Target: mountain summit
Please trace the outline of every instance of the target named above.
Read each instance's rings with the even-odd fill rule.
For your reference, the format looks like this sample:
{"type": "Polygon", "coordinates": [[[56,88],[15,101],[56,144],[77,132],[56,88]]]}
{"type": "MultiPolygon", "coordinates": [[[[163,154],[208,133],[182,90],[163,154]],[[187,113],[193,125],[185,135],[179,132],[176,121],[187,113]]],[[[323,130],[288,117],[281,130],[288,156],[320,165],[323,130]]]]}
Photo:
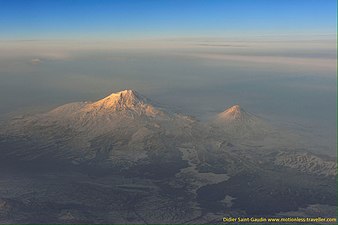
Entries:
{"type": "Polygon", "coordinates": [[[231,121],[238,120],[249,119],[251,115],[250,115],[238,105],[235,105],[227,109],[223,112],[217,115],[218,119],[218,120],[225,121],[231,121]]]}
{"type": "Polygon", "coordinates": [[[181,127],[191,123],[191,119],[185,116],[160,107],[156,104],[152,104],[152,101],[133,90],[126,90],[114,93],[97,101],[91,102],[74,102],[60,106],[46,113],[28,116],[18,120],[13,120],[10,126],[12,131],[21,132],[24,128],[25,132],[37,132],[42,127],[49,127],[51,128],[58,127],[52,131],[57,131],[63,128],[67,129],[71,129],[74,133],[79,132],[85,135],[85,139],[96,137],[100,135],[113,132],[118,133],[122,130],[134,131],[140,128],[155,129],[166,129],[166,132],[178,133],[182,131],[181,127]]]}
{"type": "Polygon", "coordinates": [[[130,109],[134,108],[138,106],[143,106],[147,104],[149,104],[149,100],[142,96],[140,94],[133,90],[125,90],[116,93],[112,93],[112,94],[92,104],[90,104],[94,107],[99,107],[105,109],[111,109],[119,111],[120,110],[130,109]]]}
{"type": "MultiPolygon", "coordinates": [[[[30,154],[31,158],[39,157],[43,155],[48,155],[64,159],[69,159],[79,161],[97,160],[103,163],[108,160],[112,164],[118,164],[125,160],[129,163],[148,157],[147,153],[149,149],[159,151],[161,150],[169,152],[172,148],[172,144],[177,142],[171,138],[178,136],[183,139],[187,137],[191,138],[192,129],[194,122],[190,117],[161,108],[153,105],[150,100],[133,90],[124,90],[110,95],[94,102],[76,102],[63,105],[45,113],[33,115],[10,121],[6,134],[13,137],[22,136],[33,138],[39,142],[38,150],[34,151],[30,154]]],[[[22,154],[24,158],[26,154],[26,148],[18,149],[18,155],[22,154]]]]}
{"type": "Polygon", "coordinates": [[[257,138],[265,135],[265,133],[270,129],[266,122],[261,119],[253,114],[245,111],[240,105],[235,105],[228,108],[224,111],[220,113],[214,118],[212,122],[215,126],[220,128],[226,132],[228,136],[232,136],[238,138],[247,138],[252,137],[257,138]]]}
{"type": "Polygon", "coordinates": [[[63,117],[69,117],[72,115],[77,118],[90,118],[91,120],[99,118],[101,116],[110,117],[117,113],[131,116],[142,115],[154,117],[163,113],[162,109],[156,107],[152,105],[151,101],[137,92],[133,90],[126,90],[114,93],[97,101],[93,102],[77,102],[64,105],[57,108],[53,110],[48,114],[55,116],[61,115],[63,117]]]}

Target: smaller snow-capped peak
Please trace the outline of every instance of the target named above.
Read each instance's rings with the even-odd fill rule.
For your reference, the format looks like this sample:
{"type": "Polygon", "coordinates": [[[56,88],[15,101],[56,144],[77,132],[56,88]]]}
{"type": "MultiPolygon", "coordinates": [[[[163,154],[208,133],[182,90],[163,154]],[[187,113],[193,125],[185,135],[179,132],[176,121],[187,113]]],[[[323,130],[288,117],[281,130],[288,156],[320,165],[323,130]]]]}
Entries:
{"type": "Polygon", "coordinates": [[[227,109],[223,112],[219,114],[217,116],[219,120],[238,120],[242,119],[246,117],[250,117],[250,115],[238,105],[234,105],[227,109]]]}
{"type": "Polygon", "coordinates": [[[251,140],[263,140],[267,133],[273,133],[274,129],[264,120],[258,117],[251,113],[244,111],[239,105],[235,105],[218,114],[215,119],[211,121],[214,127],[221,128],[229,136],[227,137],[233,138],[242,142],[244,137],[246,141],[251,140]]]}
{"type": "Polygon", "coordinates": [[[227,115],[234,117],[239,117],[241,115],[242,111],[243,111],[239,105],[235,105],[225,110],[222,114],[227,115]]]}

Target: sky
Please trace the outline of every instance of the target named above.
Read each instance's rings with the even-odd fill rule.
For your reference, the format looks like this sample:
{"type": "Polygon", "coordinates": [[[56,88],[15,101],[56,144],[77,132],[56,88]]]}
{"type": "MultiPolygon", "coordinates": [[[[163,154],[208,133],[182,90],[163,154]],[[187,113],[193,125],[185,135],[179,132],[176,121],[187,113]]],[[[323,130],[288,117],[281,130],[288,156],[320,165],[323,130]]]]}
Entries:
{"type": "Polygon", "coordinates": [[[178,1],[154,0],[142,1],[92,0],[33,0],[0,0],[0,119],[18,115],[44,112],[63,104],[76,101],[95,101],[112,93],[126,89],[133,89],[153,100],[183,113],[205,120],[237,103],[246,110],[273,122],[277,122],[309,134],[313,142],[325,144],[332,154],[336,154],[336,146],[337,40],[336,36],[337,6],[335,0],[186,0],[178,1]]]}
{"type": "Polygon", "coordinates": [[[273,35],[277,34],[281,35],[300,34],[305,35],[318,34],[322,35],[335,34],[336,28],[336,0],[330,0],[207,0],[96,0],[36,0],[32,1],[20,0],[0,0],[0,38],[5,40],[12,39],[24,40],[29,39],[76,39],[129,38],[133,39],[142,38],[156,38],[206,36],[273,35]]]}

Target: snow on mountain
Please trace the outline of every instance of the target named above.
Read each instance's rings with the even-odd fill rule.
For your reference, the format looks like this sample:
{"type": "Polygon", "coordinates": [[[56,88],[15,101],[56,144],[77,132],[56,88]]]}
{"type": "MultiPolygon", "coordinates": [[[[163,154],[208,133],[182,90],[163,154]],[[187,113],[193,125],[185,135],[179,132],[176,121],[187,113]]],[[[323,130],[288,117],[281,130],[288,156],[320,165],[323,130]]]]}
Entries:
{"type": "MultiPolygon", "coordinates": [[[[192,151],[191,155],[203,155],[214,158],[208,154],[225,154],[236,159],[244,156],[250,158],[256,157],[258,153],[258,148],[264,152],[263,156],[269,152],[290,149],[306,149],[306,146],[301,144],[299,137],[279,130],[272,126],[266,121],[244,110],[238,105],[233,106],[218,115],[211,121],[207,123],[202,123],[188,116],[172,112],[155,104],[150,100],[133,90],[126,90],[112,94],[95,102],[77,102],[63,105],[46,113],[12,119],[1,131],[0,148],[5,149],[9,154],[21,156],[26,160],[52,156],[57,158],[70,160],[77,163],[89,161],[101,164],[127,165],[139,162],[156,162],[160,160],[177,163],[182,161],[197,162],[191,167],[193,168],[204,161],[182,158],[182,150],[188,147],[192,151]],[[240,149],[234,152],[228,149],[240,149]]],[[[275,164],[311,173],[329,175],[333,174],[333,164],[314,156],[304,157],[287,154],[276,157],[275,164]],[[314,165],[321,170],[313,170],[314,165]]],[[[229,164],[228,159],[224,159],[226,164],[229,164]]]]}
{"type": "Polygon", "coordinates": [[[81,128],[89,125],[91,121],[99,122],[101,120],[107,120],[100,125],[102,126],[111,125],[114,121],[111,119],[119,119],[115,117],[125,118],[129,118],[131,119],[137,117],[164,119],[167,119],[171,116],[161,109],[153,106],[149,100],[132,90],[125,90],[120,92],[114,93],[102,99],[95,102],[85,102],[66,104],[51,111],[45,115],[50,119],[64,120],[71,123],[80,123],[81,128]]]}
{"type": "Polygon", "coordinates": [[[295,133],[290,130],[282,129],[275,125],[273,125],[268,121],[245,110],[240,105],[235,105],[228,108],[224,111],[216,115],[209,123],[211,125],[213,136],[218,136],[218,138],[224,138],[227,142],[231,142],[232,144],[241,145],[242,148],[250,148],[259,146],[260,148],[269,150],[274,149],[284,149],[309,148],[309,144],[307,144],[306,139],[299,134],[295,133]]]}
{"type": "MultiPolygon", "coordinates": [[[[64,105],[57,108],[46,113],[25,117],[11,121],[5,130],[5,136],[12,138],[23,138],[33,140],[36,142],[33,155],[45,155],[57,153],[58,156],[68,158],[81,158],[80,161],[83,160],[98,158],[107,158],[111,159],[115,157],[116,162],[120,158],[126,158],[126,160],[133,161],[146,157],[147,149],[156,149],[158,150],[168,148],[176,142],[168,140],[177,137],[178,139],[191,136],[191,128],[195,122],[191,117],[171,112],[169,110],[156,106],[148,99],[133,90],[126,90],[120,92],[114,93],[106,97],[95,102],[77,102],[64,105]],[[105,157],[102,156],[102,148],[105,152],[105,157]],[[155,148],[154,145],[159,145],[155,148]]],[[[18,154],[26,154],[27,149],[23,146],[16,149],[18,154]]]]}
{"type": "Polygon", "coordinates": [[[259,139],[263,137],[268,133],[272,132],[272,127],[266,122],[262,119],[252,114],[247,112],[238,105],[234,105],[223,112],[219,113],[211,122],[214,126],[220,128],[230,137],[238,139],[247,138],[252,138],[259,139]]]}
{"type": "Polygon", "coordinates": [[[276,157],[274,163],[277,165],[291,168],[301,172],[312,174],[328,176],[337,176],[337,162],[333,159],[329,159],[325,160],[321,157],[307,152],[280,152],[276,157]]]}
{"type": "Polygon", "coordinates": [[[243,121],[249,119],[249,120],[252,119],[251,116],[238,105],[235,105],[227,109],[223,112],[219,114],[218,114],[217,118],[218,116],[219,121],[243,121]]]}
{"type": "Polygon", "coordinates": [[[181,115],[173,113],[159,107],[154,106],[149,99],[144,97],[135,91],[131,90],[125,90],[120,92],[114,93],[106,97],[95,102],[77,102],[63,105],[44,114],[40,114],[13,121],[11,125],[13,127],[22,128],[26,126],[30,128],[38,126],[60,126],[75,130],[76,131],[82,131],[86,132],[88,136],[98,136],[119,127],[124,127],[138,124],[153,123],[154,126],[161,126],[155,122],[165,123],[167,126],[169,121],[181,121],[179,124],[183,125],[182,121],[188,122],[192,122],[191,118],[181,115]]]}
{"type": "Polygon", "coordinates": [[[55,116],[66,114],[68,116],[72,116],[75,114],[91,114],[95,116],[100,116],[123,111],[129,113],[129,115],[135,114],[136,115],[144,115],[153,117],[159,115],[163,114],[163,112],[152,105],[150,100],[149,100],[133,90],[124,90],[110,95],[102,99],[95,102],[74,103],[65,105],[52,110],[49,114],[55,116]]]}

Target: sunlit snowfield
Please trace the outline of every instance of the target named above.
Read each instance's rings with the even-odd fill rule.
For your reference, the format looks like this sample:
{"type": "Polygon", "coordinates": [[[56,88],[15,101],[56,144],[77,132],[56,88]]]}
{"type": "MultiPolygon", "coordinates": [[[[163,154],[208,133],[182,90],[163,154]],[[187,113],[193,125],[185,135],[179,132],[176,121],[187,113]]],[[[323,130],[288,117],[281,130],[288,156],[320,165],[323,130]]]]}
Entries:
{"type": "Polygon", "coordinates": [[[75,101],[96,100],[113,92],[128,89],[134,89],[156,101],[169,106],[176,111],[196,116],[199,120],[205,120],[231,105],[238,104],[249,111],[282,126],[300,131],[316,144],[320,144],[322,153],[336,155],[336,41],[333,35],[321,36],[317,35],[310,38],[303,36],[269,36],[241,38],[203,38],[136,40],[105,40],[69,41],[60,40],[46,41],[40,40],[0,41],[0,97],[1,105],[0,112],[2,118],[15,115],[45,111],[59,105],[75,101]]]}

